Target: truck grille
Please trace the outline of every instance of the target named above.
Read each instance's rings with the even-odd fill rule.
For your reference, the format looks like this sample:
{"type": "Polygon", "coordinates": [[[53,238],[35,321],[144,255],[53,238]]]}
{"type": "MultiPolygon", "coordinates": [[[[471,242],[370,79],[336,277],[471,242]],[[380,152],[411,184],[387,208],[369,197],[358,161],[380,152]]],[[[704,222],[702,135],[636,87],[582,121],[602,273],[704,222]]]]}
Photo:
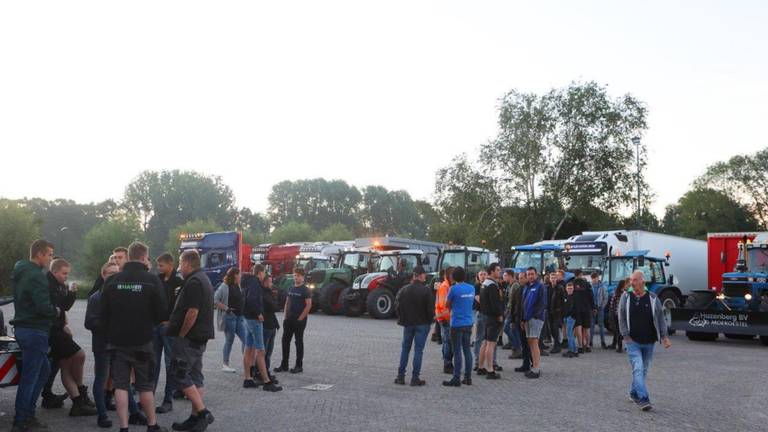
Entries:
{"type": "Polygon", "coordinates": [[[725,282],[723,285],[723,294],[728,297],[744,297],[748,293],[752,293],[752,288],[751,284],[742,282],[736,283],[731,283],[725,282]]]}

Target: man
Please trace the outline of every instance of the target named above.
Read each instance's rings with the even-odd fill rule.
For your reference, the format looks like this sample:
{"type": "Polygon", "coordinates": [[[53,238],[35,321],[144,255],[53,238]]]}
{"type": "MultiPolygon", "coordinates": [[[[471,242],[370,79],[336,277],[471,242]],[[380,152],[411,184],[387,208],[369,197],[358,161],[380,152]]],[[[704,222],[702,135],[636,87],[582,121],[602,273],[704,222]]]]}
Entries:
{"type": "Polygon", "coordinates": [[[654,293],[646,291],[643,272],[635,270],[630,279],[631,289],[624,293],[620,299],[619,312],[619,324],[620,332],[624,339],[629,361],[632,368],[633,379],[630,389],[630,399],[639,405],[641,411],[648,411],[652,409],[646,383],[647,374],[653,357],[655,342],[660,341],[666,349],[671,348],[671,343],[668,337],[666,323],[661,302],[654,293]]]}
{"type": "Polygon", "coordinates": [[[153,380],[156,388],[159,378],[163,356],[166,377],[162,404],[156,408],[156,413],[164,414],[173,410],[173,393],[174,389],[171,384],[170,372],[171,354],[173,337],[166,334],[170,316],[184,281],[177,275],[173,256],[166,252],[156,259],[158,274],[163,286],[163,293],[166,299],[167,308],[161,323],[155,327],[153,334],[153,347],[155,359],[155,364],[153,380]]]}
{"type": "Polygon", "coordinates": [[[410,385],[416,387],[425,385],[426,381],[420,378],[421,367],[424,348],[431,324],[434,318],[434,298],[432,294],[432,290],[425,285],[426,279],[426,272],[422,266],[416,266],[413,271],[413,278],[411,283],[401,288],[397,293],[395,307],[398,313],[398,325],[403,326],[403,337],[401,349],[400,360],[397,376],[394,382],[399,385],[405,385],[405,375],[411,348],[415,344],[410,385]]]}
{"type": "Polygon", "coordinates": [[[549,327],[553,342],[552,348],[549,354],[556,354],[561,352],[561,346],[560,329],[562,325],[564,308],[565,294],[565,286],[560,272],[551,272],[549,276],[548,305],[547,315],[549,327]]]}
{"type": "Polygon", "coordinates": [[[497,368],[493,363],[494,354],[503,322],[504,305],[503,304],[501,289],[499,285],[501,278],[501,266],[497,263],[491,263],[487,270],[488,278],[484,281],[480,296],[480,311],[485,322],[485,328],[484,343],[480,350],[480,356],[477,375],[486,375],[486,379],[499,379],[500,377],[496,372],[497,368]]]}
{"type": "Polygon", "coordinates": [[[514,369],[517,372],[526,373],[530,371],[532,360],[530,347],[527,341],[527,335],[523,325],[524,309],[524,303],[523,294],[525,285],[528,283],[527,275],[524,271],[518,274],[518,280],[521,284],[521,288],[517,292],[515,296],[513,313],[514,319],[522,342],[522,355],[521,357],[523,362],[521,366],[514,369]]]}
{"type": "MultiPolygon", "coordinates": [[[[262,295],[263,311],[264,319],[263,323],[264,329],[265,361],[265,368],[267,373],[269,373],[271,364],[271,357],[274,347],[274,343],[277,331],[280,327],[276,315],[278,309],[275,290],[273,288],[271,276],[266,276],[262,282],[263,288],[262,295]]],[[[270,380],[277,386],[278,383],[274,376],[270,375],[270,380]]]]}
{"type": "Polygon", "coordinates": [[[589,347],[593,347],[594,331],[595,324],[598,324],[601,346],[603,349],[607,349],[607,345],[605,342],[605,318],[604,314],[607,301],[607,297],[605,284],[601,282],[599,273],[593,272],[591,275],[591,287],[596,307],[596,314],[590,327],[589,347]]]}
{"type": "Polygon", "coordinates": [[[453,267],[448,266],[443,273],[443,279],[438,288],[436,293],[435,310],[435,319],[441,328],[441,332],[443,364],[443,373],[450,374],[454,372],[453,360],[454,354],[452,350],[450,331],[451,310],[446,305],[448,294],[452,284],[451,276],[452,278],[453,267]]]}
{"type": "Polygon", "coordinates": [[[506,312],[508,324],[508,336],[511,344],[512,352],[508,357],[510,359],[521,359],[523,356],[523,346],[519,326],[520,323],[517,314],[518,304],[521,290],[525,283],[525,273],[515,274],[514,270],[507,270],[504,275],[510,282],[506,312]]]}
{"type": "Polygon", "coordinates": [[[593,294],[590,284],[586,281],[581,270],[574,270],[575,277],[574,282],[574,316],[575,320],[574,335],[576,339],[578,347],[578,354],[592,352],[587,343],[588,337],[587,329],[591,326],[591,319],[595,305],[593,294]]]}
{"type": "MultiPolygon", "coordinates": [[[[485,335],[485,321],[481,312],[480,311],[480,296],[483,289],[483,284],[488,276],[486,270],[480,270],[477,275],[477,280],[475,284],[475,301],[474,305],[477,312],[476,316],[474,350],[474,360],[475,364],[473,368],[476,372],[479,368],[480,353],[484,343],[485,335]]],[[[494,369],[500,370],[496,360],[496,350],[494,350],[493,361],[494,369]]]]}
{"type": "Polygon", "coordinates": [[[51,304],[47,281],[44,271],[51,263],[53,255],[53,245],[49,242],[41,239],[33,242],[30,248],[29,260],[21,260],[15,263],[12,274],[12,284],[15,312],[14,318],[10,323],[14,328],[15,338],[22,352],[22,357],[24,362],[17,390],[15,404],[15,414],[12,432],[41,431],[49,430],[47,426],[35,418],[35,405],[50,372],[50,365],[47,355],[49,348],[49,332],[57,313],[56,308],[51,304]]]}
{"type": "Polygon", "coordinates": [[[505,293],[505,315],[503,328],[503,332],[507,337],[507,343],[503,345],[503,349],[513,350],[513,353],[519,349],[516,343],[518,341],[514,336],[513,330],[514,326],[511,319],[511,315],[509,306],[512,302],[512,292],[515,288],[517,281],[513,270],[504,270],[502,277],[502,287],[505,293]]]}
{"type": "Polygon", "coordinates": [[[244,375],[243,388],[255,388],[259,386],[253,379],[252,372],[255,363],[265,391],[277,392],[283,389],[275,385],[266,368],[263,324],[264,320],[263,311],[263,287],[262,282],[266,276],[265,267],[258,263],[253,270],[253,274],[243,274],[241,281],[245,297],[244,308],[244,314],[247,332],[243,357],[244,375]]]}
{"type": "Polygon", "coordinates": [[[173,423],[172,429],[179,431],[204,431],[215,419],[203,403],[204,389],[204,378],[202,372],[202,359],[208,340],[214,338],[213,288],[209,279],[201,267],[201,258],[196,250],[187,250],[180,256],[180,269],[185,281],[170,317],[167,334],[173,337],[170,374],[173,388],[180,389],[192,405],[190,417],[182,423],[173,423]]]}
{"type": "Polygon", "coordinates": [[[449,381],[444,381],[442,385],[458,387],[462,384],[468,385],[472,384],[471,374],[472,370],[472,353],[470,345],[473,321],[474,287],[465,282],[467,272],[461,267],[456,267],[452,272],[452,278],[455,283],[451,288],[446,300],[446,307],[450,309],[451,344],[453,348],[454,362],[453,378],[449,381]],[[464,362],[464,380],[460,380],[462,361],[462,353],[464,362]]]}
{"type": "Polygon", "coordinates": [[[546,290],[539,279],[537,271],[534,267],[529,267],[526,272],[528,282],[525,286],[523,293],[524,314],[521,326],[526,332],[527,342],[531,352],[531,370],[525,372],[525,377],[535,379],[540,378],[540,360],[541,356],[539,344],[539,340],[546,316],[547,300],[546,290]]]}
{"type": "Polygon", "coordinates": [[[303,268],[298,267],[294,269],[294,286],[289,289],[287,293],[284,309],[284,314],[282,342],[282,358],[280,367],[275,369],[276,372],[282,372],[289,371],[290,346],[291,340],[295,335],[296,355],[296,360],[294,368],[290,369],[290,373],[295,374],[303,372],[304,345],[303,338],[307,323],[308,316],[312,306],[312,302],[311,293],[304,283],[305,272],[303,268]]]}
{"type": "Polygon", "coordinates": [[[83,385],[83,373],[85,361],[85,353],[78,344],[74,342],[71,331],[68,326],[66,313],[72,306],[76,300],[77,285],[73,283],[71,289],[67,287],[67,281],[71,266],[64,258],[53,259],[47,276],[49,292],[51,302],[58,310],[58,314],[52,325],[49,338],[51,363],[52,367],[46,387],[43,391],[43,406],[47,408],[54,407],[57,400],[51,392],[57,371],[61,369],[61,381],[72,402],[69,415],[74,417],[81,416],[92,416],[98,414],[94,403],[88,398],[87,387],[83,385]]]}
{"type": "MultiPolygon", "coordinates": [[[[116,247],[113,251],[109,258],[109,262],[117,264],[120,271],[127,260],[128,249],[124,247],[116,247]]],[[[94,285],[88,294],[88,297],[103,287],[104,279],[101,274],[98,274],[94,285]]]]}
{"type": "Polygon", "coordinates": [[[150,260],[147,246],[139,242],[133,242],[128,249],[128,261],[124,265],[122,270],[105,281],[101,296],[99,318],[101,325],[104,330],[111,356],[110,373],[113,383],[120,427],[121,431],[127,431],[129,423],[129,394],[133,377],[135,381],[133,387],[139,394],[140,402],[147,419],[147,431],[167,431],[157,424],[155,412],[153,375],[155,367],[152,340],[154,327],[161,322],[166,313],[166,300],[160,279],[148,271],[150,260]]]}

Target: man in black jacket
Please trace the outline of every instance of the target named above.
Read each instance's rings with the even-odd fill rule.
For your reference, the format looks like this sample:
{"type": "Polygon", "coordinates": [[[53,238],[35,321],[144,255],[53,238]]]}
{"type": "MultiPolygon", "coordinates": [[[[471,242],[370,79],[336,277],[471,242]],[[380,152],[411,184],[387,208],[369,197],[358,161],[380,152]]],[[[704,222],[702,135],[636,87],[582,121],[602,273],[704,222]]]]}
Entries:
{"type": "Polygon", "coordinates": [[[166,300],[160,279],[148,271],[150,263],[148,247],[142,243],[134,242],[129,246],[128,255],[129,261],[123,266],[123,270],[106,280],[101,296],[100,322],[105,332],[111,354],[110,374],[116,391],[115,396],[120,426],[121,430],[127,430],[129,422],[128,413],[128,393],[131,389],[131,374],[135,377],[134,388],[139,392],[141,404],[147,418],[148,431],[163,431],[168,430],[157,425],[154,402],[154,384],[152,380],[154,368],[154,355],[152,347],[152,336],[154,327],[162,321],[166,310],[166,300]]]}
{"type": "Polygon", "coordinates": [[[172,411],[173,403],[173,393],[174,389],[171,384],[171,380],[169,375],[171,354],[173,337],[167,335],[168,322],[170,318],[170,314],[174,307],[177,298],[183,285],[183,281],[176,273],[173,256],[168,253],[164,253],[156,259],[158,274],[163,284],[163,291],[167,301],[167,311],[161,323],[155,327],[153,335],[153,347],[155,358],[155,367],[153,379],[156,387],[159,380],[161,368],[161,364],[164,364],[166,375],[166,379],[162,404],[156,408],[156,412],[162,414],[172,411]],[[164,363],[161,363],[164,355],[164,363]]]}
{"type": "Polygon", "coordinates": [[[266,368],[265,357],[264,330],[264,290],[262,282],[266,277],[265,267],[258,263],[253,270],[253,274],[243,273],[241,283],[244,293],[245,300],[243,313],[246,323],[247,333],[243,357],[244,371],[243,388],[255,388],[262,385],[264,391],[276,392],[282,390],[271,379],[266,368]],[[261,384],[254,381],[253,370],[255,365],[261,379],[261,384]]]}
{"type": "Polygon", "coordinates": [[[553,272],[549,274],[548,295],[549,295],[548,310],[549,329],[552,337],[553,343],[550,354],[556,354],[561,352],[560,329],[562,325],[565,293],[565,286],[560,272],[553,272]]]}
{"type": "Polygon", "coordinates": [[[574,313],[575,319],[574,336],[576,339],[579,354],[586,352],[591,352],[591,350],[586,344],[588,337],[587,331],[590,327],[595,303],[592,288],[581,270],[575,270],[574,289],[574,313]]]}
{"type": "Polygon", "coordinates": [[[403,337],[399,368],[395,384],[404,385],[406,369],[411,348],[415,340],[415,346],[413,358],[413,371],[410,386],[422,386],[426,384],[425,380],[420,379],[420,375],[423,352],[432,322],[434,318],[434,297],[431,289],[425,285],[426,279],[426,273],[422,266],[416,266],[413,271],[413,281],[399,290],[396,296],[396,309],[398,313],[398,325],[403,326],[403,337]]]}
{"type": "MultiPolygon", "coordinates": [[[[273,352],[276,335],[277,331],[280,327],[279,322],[276,316],[278,309],[275,290],[274,292],[272,282],[271,276],[266,276],[262,283],[263,288],[262,295],[263,316],[264,316],[263,328],[265,352],[265,366],[267,373],[269,373],[271,364],[271,356],[273,352]]],[[[270,375],[269,380],[275,384],[278,383],[274,376],[270,375]]]]}
{"type": "Polygon", "coordinates": [[[497,342],[502,329],[504,309],[503,297],[499,283],[501,279],[501,266],[497,263],[493,263],[489,265],[487,270],[488,278],[484,281],[482,290],[480,294],[480,311],[485,322],[485,332],[484,343],[480,350],[480,356],[477,373],[479,375],[486,375],[486,379],[497,379],[500,377],[496,372],[496,368],[493,364],[493,357],[497,342]]]}

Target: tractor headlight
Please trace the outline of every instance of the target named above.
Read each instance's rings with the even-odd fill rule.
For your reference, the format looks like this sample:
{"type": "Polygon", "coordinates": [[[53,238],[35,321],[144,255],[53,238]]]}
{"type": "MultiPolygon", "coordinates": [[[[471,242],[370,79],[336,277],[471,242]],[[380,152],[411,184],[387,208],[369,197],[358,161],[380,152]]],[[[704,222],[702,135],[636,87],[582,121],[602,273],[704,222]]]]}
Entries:
{"type": "Polygon", "coordinates": [[[316,285],[315,287],[315,284],[311,284],[307,287],[310,289],[315,289],[316,285]]]}
{"type": "Polygon", "coordinates": [[[716,296],[717,299],[723,301],[721,300],[725,300],[726,296],[725,295],[721,293],[716,296]]]}
{"type": "Polygon", "coordinates": [[[753,297],[751,294],[752,293],[746,293],[744,297],[746,301],[751,301],[753,297]]]}

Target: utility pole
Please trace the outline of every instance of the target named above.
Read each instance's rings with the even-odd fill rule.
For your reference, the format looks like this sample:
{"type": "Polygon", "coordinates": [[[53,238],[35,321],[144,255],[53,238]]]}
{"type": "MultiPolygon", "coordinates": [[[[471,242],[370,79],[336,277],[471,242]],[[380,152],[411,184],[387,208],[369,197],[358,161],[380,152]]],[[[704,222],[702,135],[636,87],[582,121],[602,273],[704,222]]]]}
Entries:
{"type": "Polygon", "coordinates": [[[642,210],[641,203],[641,180],[640,153],[640,145],[641,141],[640,137],[636,136],[632,138],[632,140],[636,147],[636,157],[637,171],[636,175],[637,191],[637,210],[636,221],[637,229],[641,229],[641,214],[642,210]]]}

